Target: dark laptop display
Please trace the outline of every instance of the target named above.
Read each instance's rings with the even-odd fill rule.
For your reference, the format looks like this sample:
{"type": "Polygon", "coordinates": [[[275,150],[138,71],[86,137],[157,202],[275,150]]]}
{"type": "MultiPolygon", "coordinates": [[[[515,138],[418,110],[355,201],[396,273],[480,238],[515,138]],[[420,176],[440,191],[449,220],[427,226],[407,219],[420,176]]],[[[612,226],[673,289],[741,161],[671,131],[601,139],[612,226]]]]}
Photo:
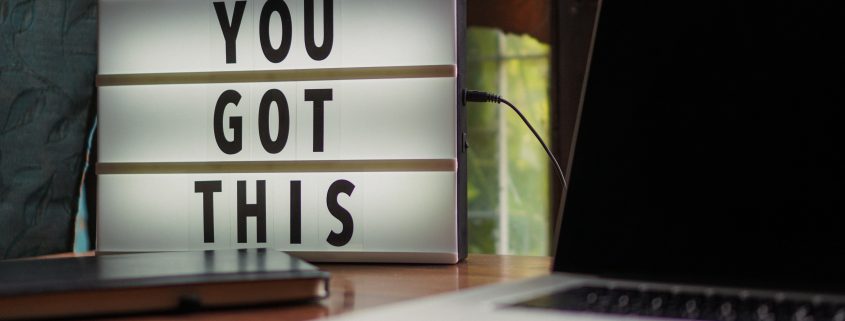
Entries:
{"type": "Polygon", "coordinates": [[[554,270],[559,271],[739,286],[755,286],[845,292],[845,144],[845,13],[836,1],[637,1],[605,0],[602,4],[580,118],[554,270]]]}

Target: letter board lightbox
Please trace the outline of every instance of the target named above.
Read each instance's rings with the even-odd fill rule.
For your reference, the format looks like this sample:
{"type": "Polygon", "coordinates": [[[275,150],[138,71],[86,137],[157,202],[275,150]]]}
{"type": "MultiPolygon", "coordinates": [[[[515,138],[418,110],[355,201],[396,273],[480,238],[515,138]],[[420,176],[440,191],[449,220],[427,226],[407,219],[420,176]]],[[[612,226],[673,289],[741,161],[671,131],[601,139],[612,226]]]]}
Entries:
{"type": "Polygon", "coordinates": [[[99,5],[98,145],[97,250],[101,252],[166,251],[261,247],[273,248],[316,261],[408,262],[455,263],[466,255],[465,152],[463,116],[458,108],[459,64],[464,5],[461,0],[179,0],[100,0],[99,5]]]}

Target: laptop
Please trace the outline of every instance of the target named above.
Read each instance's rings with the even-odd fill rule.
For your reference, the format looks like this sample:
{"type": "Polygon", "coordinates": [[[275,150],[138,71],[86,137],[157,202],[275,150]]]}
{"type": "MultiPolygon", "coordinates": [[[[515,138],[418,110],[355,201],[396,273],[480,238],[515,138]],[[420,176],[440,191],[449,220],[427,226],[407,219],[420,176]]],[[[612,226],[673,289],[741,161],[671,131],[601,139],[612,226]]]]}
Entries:
{"type": "Polygon", "coordinates": [[[845,320],[845,85],[845,51],[841,43],[845,37],[845,13],[836,2],[794,1],[643,1],[603,0],[599,10],[569,169],[569,183],[550,276],[472,289],[340,317],[344,320],[372,319],[401,320],[583,320],[639,319],[760,320],[845,320]]]}

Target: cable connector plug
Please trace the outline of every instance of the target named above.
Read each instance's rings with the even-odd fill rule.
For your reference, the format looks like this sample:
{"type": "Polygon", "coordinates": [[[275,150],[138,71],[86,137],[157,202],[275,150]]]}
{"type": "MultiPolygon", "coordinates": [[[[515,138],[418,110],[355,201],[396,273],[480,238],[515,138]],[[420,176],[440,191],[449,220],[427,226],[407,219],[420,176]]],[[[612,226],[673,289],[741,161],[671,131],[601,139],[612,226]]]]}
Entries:
{"type": "Polygon", "coordinates": [[[498,95],[486,92],[473,90],[469,90],[463,89],[463,105],[466,105],[467,102],[492,102],[497,104],[502,103],[502,98],[498,95]]]}

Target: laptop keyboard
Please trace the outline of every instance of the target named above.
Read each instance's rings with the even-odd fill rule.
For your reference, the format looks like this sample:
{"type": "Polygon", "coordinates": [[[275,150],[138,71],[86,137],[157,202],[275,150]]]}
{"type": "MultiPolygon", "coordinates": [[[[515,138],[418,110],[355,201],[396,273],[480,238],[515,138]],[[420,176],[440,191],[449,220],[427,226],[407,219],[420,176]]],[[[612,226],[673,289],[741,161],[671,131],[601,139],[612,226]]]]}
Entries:
{"type": "Polygon", "coordinates": [[[646,291],[634,288],[612,288],[585,286],[553,293],[515,304],[514,306],[521,307],[554,309],[558,310],[627,315],[704,320],[731,321],[749,320],[760,321],[845,321],[845,305],[769,299],[761,298],[742,298],[738,296],[712,295],[700,295],[692,293],[676,293],[665,291],[646,291]]]}

